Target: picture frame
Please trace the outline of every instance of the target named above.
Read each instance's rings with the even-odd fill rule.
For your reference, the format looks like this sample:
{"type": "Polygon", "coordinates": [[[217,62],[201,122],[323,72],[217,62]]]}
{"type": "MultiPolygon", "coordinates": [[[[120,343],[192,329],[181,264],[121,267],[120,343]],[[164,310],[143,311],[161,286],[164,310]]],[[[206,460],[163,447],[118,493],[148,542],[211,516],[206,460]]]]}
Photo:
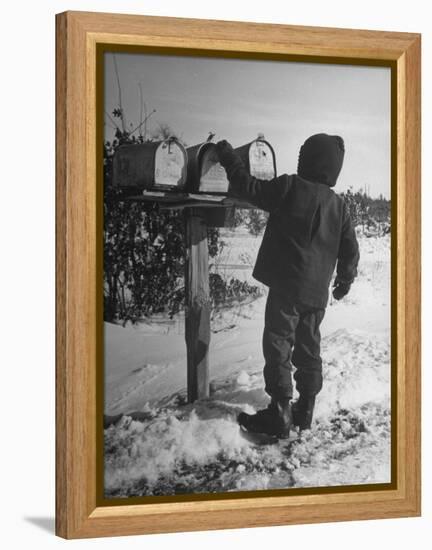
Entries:
{"type": "Polygon", "coordinates": [[[65,538],[78,538],[354,520],[417,516],[421,514],[420,465],[420,60],[421,39],[419,34],[358,30],[82,12],[65,12],[56,16],[56,445],[56,534],[65,538]],[[102,307],[98,283],[102,271],[101,234],[101,163],[97,161],[102,137],[101,125],[98,120],[101,98],[97,84],[101,65],[97,60],[108,44],[127,51],[160,51],[265,59],[386,66],[391,68],[392,167],[392,214],[396,222],[392,235],[392,483],[385,487],[358,486],[338,489],[305,489],[282,494],[216,495],[212,498],[166,499],[146,503],[102,504],[99,491],[103,474],[100,462],[101,429],[97,414],[101,409],[100,375],[102,307]]]}

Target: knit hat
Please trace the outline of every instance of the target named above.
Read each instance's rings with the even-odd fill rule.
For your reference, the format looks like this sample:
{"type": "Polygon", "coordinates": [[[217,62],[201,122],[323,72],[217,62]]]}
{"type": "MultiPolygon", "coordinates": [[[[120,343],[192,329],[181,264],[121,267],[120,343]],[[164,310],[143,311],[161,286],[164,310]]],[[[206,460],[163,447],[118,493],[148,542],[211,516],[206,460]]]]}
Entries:
{"type": "Polygon", "coordinates": [[[333,136],[323,133],[312,135],[307,139],[301,147],[299,155],[297,172],[299,176],[305,179],[325,184],[331,187],[335,186],[338,177],[342,167],[345,149],[343,139],[339,136],[333,136]]]}

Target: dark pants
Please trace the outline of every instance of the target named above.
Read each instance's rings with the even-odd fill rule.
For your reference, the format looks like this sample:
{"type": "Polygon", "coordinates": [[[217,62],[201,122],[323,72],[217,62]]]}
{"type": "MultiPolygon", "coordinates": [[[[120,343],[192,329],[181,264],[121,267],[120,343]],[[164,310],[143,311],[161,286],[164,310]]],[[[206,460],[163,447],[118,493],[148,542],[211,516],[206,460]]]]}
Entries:
{"type": "Polygon", "coordinates": [[[296,368],[294,376],[296,383],[296,388],[302,395],[309,396],[315,395],[322,389],[322,361],[320,355],[320,325],[325,313],[325,309],[312,308],[305,305],[294,305],[274,290],[270,289],[267,300],[265,315],[265,325],[263,337],[263,350],[265,361],[264,371],[265,391],[271,396],[277,399],[284,397],[293,397],[293,386],[291,373],[293,364],[296,368]]]}

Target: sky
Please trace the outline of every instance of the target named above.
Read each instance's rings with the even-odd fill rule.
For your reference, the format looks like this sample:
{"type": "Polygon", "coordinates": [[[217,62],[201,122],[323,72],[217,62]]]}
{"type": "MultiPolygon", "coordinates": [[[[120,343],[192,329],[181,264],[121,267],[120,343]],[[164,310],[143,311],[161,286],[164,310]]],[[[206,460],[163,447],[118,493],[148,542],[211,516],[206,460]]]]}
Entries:
{"type": "MultiPolygon", "coordinates": [[[[277,61],[247,60],[116,53],[115,57],[121,86],[122,102],[128,126],[135,128],[140,122],[140,84],[148,112],[157,111],[148,119],[148,132],[156,129],[160,123],[167,123],[189,146],[206,141],[210,131],[216,133],[215,140],[226,139],[235,147],[248,143],[262,133],[275,150],[278,175],[296,173],[299,148],[308,136],[321,132],[343,136],[345,143],[345,161],[335,189],[342,191],[352,187],[355,191],[367,187],[371,196],[383,195],[390,199],[390,68],[277,61]]],[[[105,111],[110,114],[119,105],[113,53],[106,53],[105,58],[105,111]]],[[[106,115],[105,137],[112,140],[114,130],[111,122],[106,115]]]]}

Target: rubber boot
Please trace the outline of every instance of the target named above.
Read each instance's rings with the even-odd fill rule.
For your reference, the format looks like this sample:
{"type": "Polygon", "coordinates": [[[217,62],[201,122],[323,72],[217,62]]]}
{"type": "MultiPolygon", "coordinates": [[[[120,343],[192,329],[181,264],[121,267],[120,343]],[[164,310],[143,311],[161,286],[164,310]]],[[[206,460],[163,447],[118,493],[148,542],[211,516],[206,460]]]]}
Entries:
{"type": "Polygon", "coordinates": [[[292,404],[292,410],[293,424],[299,427],[300,430],[306,430],[311,428],[315,403],[315,395],[307,396],[300,394],[299,399],[292,404]]]}
{"type": "Polygon", "coordinates": [[[293,424],[293,419],[291,399],[289,398],[284,398],[276,400],[273,397],[272,400],[273,406],[276,406],[277,411],[279,420],[278,433],[278,438],[288,438],[290,435],[290,431],[293,424]]]}
{"type": "Polygon", "coordinates": [[[243,412],[239,414],[238,419],[239,424],[243,426],[248,431],[255,433],[259,433],[277,437],[278,438],[285,438],[289,437],[290,431],[292,424],[292,416],[290,399],[284,399],[276,401],[272,398],[271,402],[266,409],[260,410],[256,413],[252,415],[243,412]]]}

